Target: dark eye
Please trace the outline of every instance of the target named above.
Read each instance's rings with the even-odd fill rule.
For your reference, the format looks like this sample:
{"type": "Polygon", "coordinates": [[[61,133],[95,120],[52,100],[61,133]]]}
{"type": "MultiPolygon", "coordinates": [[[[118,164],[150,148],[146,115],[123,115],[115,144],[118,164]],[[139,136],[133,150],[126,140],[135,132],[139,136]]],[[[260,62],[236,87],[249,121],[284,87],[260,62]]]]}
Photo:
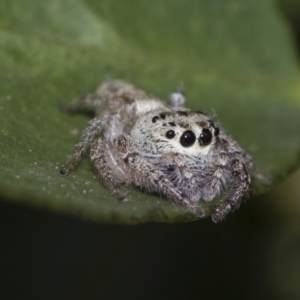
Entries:
{"type": "Polygon", "coordinates": [[[154,116],[152,119],[152,123],[158,122],[157,121],[161,118],[159,116],[154,116]]]}
{"type": "Polygon", "coordinates": [[[175,137],[175,131],[171,130],[170,130],[166,132],[166,137],[169,139],[171,139],[175,137]]]}
{"type": "Polygon", "coordinates": [[[166,116],[166,115],[162,113],[158,115],[162,118],[161,119],[165,120],[166,116]]]}
{"type": "Polygon", "coordinates": [[[211,131],[205,128],[202,131],[202,132],[199,137],[199,142],[201,146],[205,146],[209,145],[212,140],[212,135],[211,131]]]}
{"type": "Polygon", "coordinates": [[[189,130],[187,131],[185,131],[182,135],[180,139],[180,142],[183,147],[189,147],[193,145],[196,139],[196,137],[194,133],[195,132],[193,132],[189,130]]]}

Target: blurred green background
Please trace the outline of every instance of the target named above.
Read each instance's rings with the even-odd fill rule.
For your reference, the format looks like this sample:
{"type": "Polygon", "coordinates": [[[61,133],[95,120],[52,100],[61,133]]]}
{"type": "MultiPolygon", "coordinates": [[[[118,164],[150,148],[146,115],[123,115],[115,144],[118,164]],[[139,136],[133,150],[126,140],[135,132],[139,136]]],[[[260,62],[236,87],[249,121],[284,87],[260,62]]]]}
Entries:
{"type": "MultiPolygon", "coordinates": [[[[139,84],[164,98],[183,79],[193,107],[197,103],[192,101],[200,90],[205,110],[216,109],[218,116],[256,159],[259,168],[275,177],[275,182],[285,177],[298,166],[299,136],[298,132],[299,106],[300,4],[296,1],[184,1],[70,1],[15,1],[1,0],[0,5],[0,71],[3,95],[1,105],[1,167],[2,200],[0,204],[0,299],[256,299],[300,299],[300,170],[296,171],[268,193],[253,197],[221,224],[213,224],[210,218],[196,222],[172,224],[149,223],[135,226],[101,224],[90,221],[100,217],[91,213],[96,204],[90,199],[84,207],[77,199],[77,188],[81,190],[86,180],[94,180],[87,165],[83,166],[77,175],[64,183],[70,191],[70,198],[64,193],[58,198],[57,193],[61,180],[53,170],[61,164],[77,138],[68,133],[73,129],[84,127],[87,118],[64,116],[57,111],[57,104],[92,90],[105,77],[122,77],[139,84]],[[47,212],[47,210],[70,213],[70,202],[72,214],[81,218],[47,212]],[[250,144],[257,136],[264,153],[256,145],[250,144]],[[251,110],[246,104],[250,98],[257,108],[251,110]],[[261,123],[261,119],[267,117],[277,123],[261,123]],[[21,206],[19,202],[38,206],[44,209],[21,206]],[[43,107],[36,105],[37,95],[43,102],[43,107]],[[20,128],[19,135],[12,135],[13,128],[20,128]],[[43,145],[44,153],[39,152],[36,143],[43,145]],[[232,113],[232,106],[240,111],[239,115],[232,113]],[[6,112],[8,107],[21,113],[6,112]],[[271,109],[265,113],[261,111],[271,105],[271,109]],[[246,128],[238,128],[242,120],[246,128]],[[18,99],[13,103],[8,96],[18,99]],[[74,188],[74,180],[80,184],[74,188]],[[44,123],[39,121],[44,114],[44,123]]],[[[166,213],[161,220],[176,220],[186,212],[153,197],[156,205],[166,213]]],[[[142,210],[138,220],[151,220],[146,210],[153,204],[148,204],[142,210]]],[[[121,211],[120,215],[132,214],[131,207],[127,211],[121,211]]],[[[142,202],[133,190],[132,195],[142,202]]],[[[155,215],[152,220],[159,220],[160,216],[155,215]]]]}

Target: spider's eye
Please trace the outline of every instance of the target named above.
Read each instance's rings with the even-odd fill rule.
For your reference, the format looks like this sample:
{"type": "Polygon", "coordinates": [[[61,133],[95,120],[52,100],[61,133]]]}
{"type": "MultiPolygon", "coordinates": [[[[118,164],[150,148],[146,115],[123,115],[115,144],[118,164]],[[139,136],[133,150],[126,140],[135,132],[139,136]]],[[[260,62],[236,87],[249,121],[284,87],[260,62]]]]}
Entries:
{"type": "Polygon", "coordinates": [[[189,147],[193,145],[196,139],[196,137],[193,131],[187,130],[189,131],[185,131],[182,135],[180,139],[180,144],[184,147],[189,147]]]}
{"type": "Polygon", "coordinates": [[[158,122],[157,121],[161,118],[159,116],[154,116],[152,119],[152,123],[158,122]]]}
{"type": "Polygon", "coordinates": [[[166,132],[166,137],[169,139],[171,139],[175,137],[175,131],[174,130],[170,130],[166,132]]]}
{"type": "Polygon", "coordinates": [[[202,132],[199,137],[199,142],[201,146],[206,146],[210,144],[212,140],[212,134],[210,130],[205,128],[202,131],[202,132]]]}

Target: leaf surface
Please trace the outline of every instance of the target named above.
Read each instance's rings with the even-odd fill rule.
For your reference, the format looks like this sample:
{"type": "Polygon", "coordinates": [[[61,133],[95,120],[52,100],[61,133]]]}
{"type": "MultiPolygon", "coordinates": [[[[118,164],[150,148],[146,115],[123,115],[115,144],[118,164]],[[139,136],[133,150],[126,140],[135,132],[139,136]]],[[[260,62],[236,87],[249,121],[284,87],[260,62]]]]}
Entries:
{"type": "MultiPolygon", "coordinates": [[[[127,80],[164,99],[182,83],[187,95],[187,106],[205,111],[210,114],[216,114],[216,118],[254,158],[257,170],[272,180],[269,186],[255,181],[252,191],[259,193],[264,192],[283,178],[299,164],[300,126],[299,73],[295,56],[288,32],[272,1],[206,1],[190,0],[160,1],[80,0],[14,1],[3,0],[0,4],[0,193],[7,200],[74,215],[87,219],[103,222],[122,223],[137,223],[153,221],[174,222],[195,220],[196,216],[182,208],[154,195],[149,195],[127,187],[128,202],[120,203],[111,197],[104,187],[98,183],[87,161],[80,166],[77,171],[64,178],[57,174],[59,168],[66,160],[88,120],[86,116],[68,116],[59,111],[58,106],[86,93],[93,92],[101,81],[108,78],[118,78],[127,80]]],[[[209,216],[211,208],[208,204],[205,208],[209,216]]]]}

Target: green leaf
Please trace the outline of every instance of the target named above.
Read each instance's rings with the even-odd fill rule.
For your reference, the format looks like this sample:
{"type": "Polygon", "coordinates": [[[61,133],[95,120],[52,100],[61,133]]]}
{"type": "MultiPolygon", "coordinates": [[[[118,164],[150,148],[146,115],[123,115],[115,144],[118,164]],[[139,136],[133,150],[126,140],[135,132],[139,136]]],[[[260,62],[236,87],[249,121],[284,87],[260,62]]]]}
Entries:
{"type": "MultiPolygon", "coordinates": [[[[187,94],[187,106],[215,114],[220,122],[253,157],[258,171],[272,179],[272,184],[267,186],[260,182],[254,182],[253,192],[263,192],[283,178],[299,163],[300,123],[299,74],[295,56],[288,32],[272,1],[220,1],[176,0],[170,1],[122,0],[50,0],[45,2],[36,0],[20,1],[1,0],[0,8],[0,195],[8,200],[74,215],[87,219],[104,222],[135,223],[154,221],[172,222],[195,220],[195,215],[178,206],[158,197],[127,188],[128,202],[120,203],[111,197],[104,187],[98,183],[87,161],[82,164],[77,171],[64,178],[57,174],[60,166],[65,162],[87,121],[87,116],[68,116],[59,111],[58,105],[86,93],[93,92],[99,83],[106,78],[121,78],[129,81],[164,99],[182,82],[187,94]]],[[[207,205],[204,209],[210,214],[211,206],[207,205]]]]}

